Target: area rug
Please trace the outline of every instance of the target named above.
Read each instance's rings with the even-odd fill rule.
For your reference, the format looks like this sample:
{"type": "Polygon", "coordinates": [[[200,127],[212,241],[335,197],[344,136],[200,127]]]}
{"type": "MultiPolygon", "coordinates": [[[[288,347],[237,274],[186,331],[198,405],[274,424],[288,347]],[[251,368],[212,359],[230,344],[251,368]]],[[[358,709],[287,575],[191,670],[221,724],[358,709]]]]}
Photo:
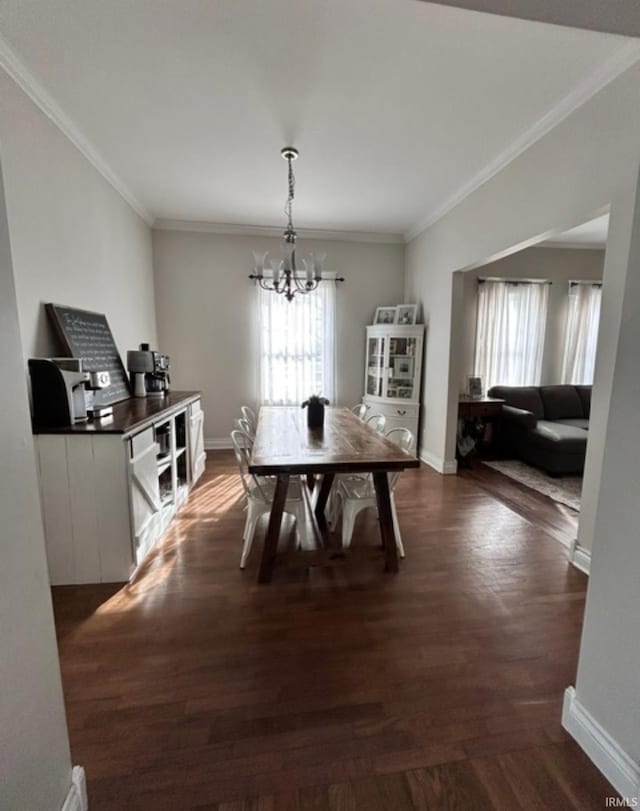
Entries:
{"type": "Polygon", "coordinates": [[[482,463],[487,466],[550,498],[555,501],[563,504],[579,512],[582,483],[582,476],[565,476],[554,478],[520,461],[514,460],[503,460],[499,461],[486,461],[482,463]]]}

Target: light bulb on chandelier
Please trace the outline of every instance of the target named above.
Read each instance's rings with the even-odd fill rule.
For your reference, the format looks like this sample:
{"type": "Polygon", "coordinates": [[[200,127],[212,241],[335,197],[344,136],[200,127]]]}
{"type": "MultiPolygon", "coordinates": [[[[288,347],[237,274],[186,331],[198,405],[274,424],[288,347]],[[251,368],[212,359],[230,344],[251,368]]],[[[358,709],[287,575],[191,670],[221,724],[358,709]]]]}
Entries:
{"type": "MultiPolygon", "coordinates": [[[[288,193],[285,209],[288,222],[283,234],[282,259],[269,258],[269,252],[253,251],[255,270],[248,278],[256,280],[263,289],[283,295],[290,302],[298,294],[306,294],[316,289],[322,281],[326,281],[323,277],[323,267],[327,253],[309,254],[302,260],[302,265],[298,266],[296,251],[297,234],[293,225],[292,212],[295,193],[295,179],[292,163],[299,155],[298,150],[292,147],[286,147],[281,150],[281,156],[288,162],[288,193]],[[265,270],[271,275],[265,277],[265,270]]],[[[335,277],[334,281],[344,281],[344,277],[335,277]]]]}

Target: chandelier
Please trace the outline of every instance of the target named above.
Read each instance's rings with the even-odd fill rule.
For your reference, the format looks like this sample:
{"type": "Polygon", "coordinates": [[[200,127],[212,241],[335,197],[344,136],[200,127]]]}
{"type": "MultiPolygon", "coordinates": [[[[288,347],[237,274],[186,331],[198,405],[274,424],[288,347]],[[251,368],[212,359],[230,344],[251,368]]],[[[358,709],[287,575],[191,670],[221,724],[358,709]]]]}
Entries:
{"type": "MultiPolygon", "coordinates": [[[[301,267],[297,265],[296,250],[297,234],[293,225],[292,212],[295,193],[295,179],[292,163],[299,155],[298,150],[292,147],[286,147],[281,150],[281,157],[288,163],[288,195],[284,210],[288,220],[283,236],[282,249],[282,259],[269,258],[269,252],[253,251],[255,265],[254,272],[248,276],[251,280],[256,280],[262,289],[284,295],[287,301],[292,301],[297,294],[306,294],[316,289],[323,279],[322,273],[326,254],[308,254],[302,261],[301,267]],[[265,277],[265,268],[269,275],[265,277]]],[[[334,281],[344,281],[343,277],[337,277],[334,281]]]]}

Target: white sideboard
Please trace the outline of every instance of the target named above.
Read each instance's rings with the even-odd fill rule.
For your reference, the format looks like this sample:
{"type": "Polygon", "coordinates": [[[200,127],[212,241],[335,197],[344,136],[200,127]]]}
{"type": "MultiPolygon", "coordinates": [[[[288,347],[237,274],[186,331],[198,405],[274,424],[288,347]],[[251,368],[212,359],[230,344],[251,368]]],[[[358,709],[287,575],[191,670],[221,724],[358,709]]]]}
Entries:
{"type": "Polygon", "coordinates": [[[168,527],[176,512],[204,471],[206,459],[203,435],[203,415],[199,392],[173,392],[166,397],[124,401],[114,406],[114,415],[111,419],[36,434],[35,438],[50,583],[56,585],[127,581],[168,527]]]}
{"type": "Polygon", "coordinates": [[[386,418],[385,432],[395,428],[407,428],[413,433],[417,446],[420,411],[420,391],[424,336],[424,325],[376,325],[367,327],[365,374],[363,402],[370,407],[366,415],[383,414],[386,418]]]}

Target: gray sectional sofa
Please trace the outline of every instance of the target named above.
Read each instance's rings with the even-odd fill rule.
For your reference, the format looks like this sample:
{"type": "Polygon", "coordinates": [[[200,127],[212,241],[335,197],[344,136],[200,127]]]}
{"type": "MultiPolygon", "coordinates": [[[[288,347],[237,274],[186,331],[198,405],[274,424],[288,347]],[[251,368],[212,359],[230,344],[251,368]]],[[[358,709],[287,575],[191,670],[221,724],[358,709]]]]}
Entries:
{"type": "Polygon", "coordinates": [[[503,455],[518,458],[553,475],[582,474],[585,459],[591,400],[591,386],[552,385],[536,387],[532,386],[524,387],[494,386],[488,391],[489,396],[505,400],[499,432],[499,446],[503,455]]]}

